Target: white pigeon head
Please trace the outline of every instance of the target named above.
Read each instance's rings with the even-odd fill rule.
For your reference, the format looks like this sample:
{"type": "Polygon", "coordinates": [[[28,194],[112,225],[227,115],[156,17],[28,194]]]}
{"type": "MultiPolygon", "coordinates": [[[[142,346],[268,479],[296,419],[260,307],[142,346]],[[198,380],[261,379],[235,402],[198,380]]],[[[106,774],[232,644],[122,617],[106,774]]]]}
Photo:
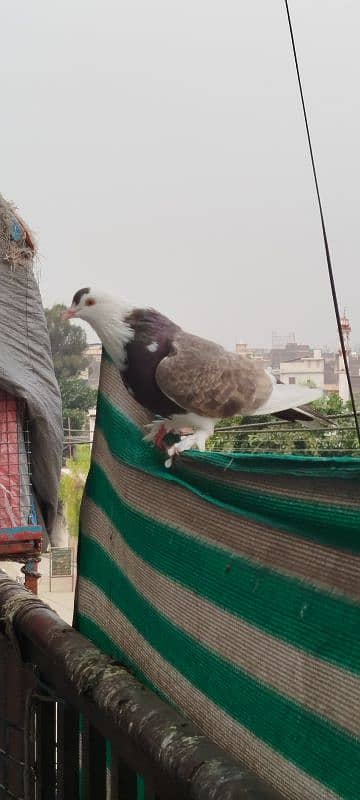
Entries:
{"type": "Polygon", "coordinates": [[[90,289],[90,287],[86,287],[78,290],[73,297],[71,307],[66,310],[63,315],[64,319],[80,318],[92,324],[92,320],[110,312],[115,304],[112,296],[105,293],[90,289]]]}
{"type": "Polygon", "coordinates": [[[126,301],[116,299],[113,295],[87,287],[78,290],[73,297],[71,306],[63,314],[63,319],[81,319],[87,322],[95,331],[113,360],[120,365],[123,360],[125,344],[133,337],[133,332],[125,321],[127,317],[135,307],[126,301]]]}

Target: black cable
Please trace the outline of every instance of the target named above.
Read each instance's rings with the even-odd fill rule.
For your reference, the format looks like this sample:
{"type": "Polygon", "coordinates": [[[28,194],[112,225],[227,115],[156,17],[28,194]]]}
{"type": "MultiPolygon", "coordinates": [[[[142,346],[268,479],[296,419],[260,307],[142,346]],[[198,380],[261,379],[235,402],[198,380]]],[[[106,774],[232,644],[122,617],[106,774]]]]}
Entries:
{"type": "Polygon", "coordinates": [[[289,9],[288,0],[285,0],[286,11],[288,20],[292,45],[303,112],[307,135],[311,161],[318,202],[324,243],[329,277],[336,318],[342,353],[352,407],[359,445],[360,447],[360,431],[359,420],[357,414],[349,367],[342,328],[334,277],[331,260],[329,247],[324,218],[314,157],[303,91],[302,86],[297,55],[291,18],[289,9]]]}

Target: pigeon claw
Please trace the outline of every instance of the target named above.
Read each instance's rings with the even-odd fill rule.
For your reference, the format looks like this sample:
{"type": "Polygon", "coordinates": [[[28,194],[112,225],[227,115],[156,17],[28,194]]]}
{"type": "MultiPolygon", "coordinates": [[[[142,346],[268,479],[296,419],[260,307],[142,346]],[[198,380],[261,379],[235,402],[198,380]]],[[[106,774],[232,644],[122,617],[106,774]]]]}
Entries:
{"type": "Polygon", "coordinates": [[[165,425],[166,424],[162,424],[157,433],[155,436],[154,441],[155,446],[161,449],[163,449],[163,445],[164,439],[167,433],[167,429],[165,425]]]}
{"type": "Polygon", "coordinates": [[[144,436],[144,440],[162,449],[164,448],[164,444],[163,440],[168,432],[168,427],[167,423],[163,420],[155,420],[151,423],[146,425],[145,427],[147,431],[146,435],[144,436]]]}
{"type": "Polygon", "coordinates": [[[196,448],[200,450],[205,450],[206,432],[199,430],[191,434],[183,435],[180,440],[167,449],[168,458],[165,462],[165,468],[170,468],[173,463],[173,459],[181,453],[193,448],[196,448]]]}
{"type": "Polygon", "coordinates": [[[169,448],[167,451],[168,456],[164,463],[164,465],[166,469],[170,469],[174,464],[175,460],[178,458],[179,454],[177,450],[173,450],[173,448],[169,448]],[[171,454],[170,452],[171,449],[171,454]]]}

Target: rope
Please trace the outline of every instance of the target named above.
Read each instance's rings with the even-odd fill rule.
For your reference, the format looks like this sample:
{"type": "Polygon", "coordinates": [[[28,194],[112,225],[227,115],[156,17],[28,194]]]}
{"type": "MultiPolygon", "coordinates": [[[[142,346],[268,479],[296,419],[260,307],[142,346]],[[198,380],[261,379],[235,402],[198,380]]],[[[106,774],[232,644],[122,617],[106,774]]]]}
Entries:
{"type": "Polygon", "coordinates": [[[297,55],[293,30],[288,1],[289,0],[285,0],[285,4],[290,33],[300,95],[305,124],[316,191],[320,215],[323,238],[326,256],[329,277],[337,324],[342,353],[353,413],[358,438],[359,448],[360,446],[360,428],[356,408],[349,367],[343,333],[333,271],[326,229],[319,187],[315,162],[312,145],[309,126],[302,85],[297,55]]]}

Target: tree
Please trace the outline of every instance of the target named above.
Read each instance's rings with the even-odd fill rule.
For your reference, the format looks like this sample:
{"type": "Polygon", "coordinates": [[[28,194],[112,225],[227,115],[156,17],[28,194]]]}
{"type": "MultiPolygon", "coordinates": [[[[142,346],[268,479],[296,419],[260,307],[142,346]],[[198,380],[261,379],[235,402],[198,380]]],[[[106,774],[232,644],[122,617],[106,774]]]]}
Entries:
{"type": "Polygon", "coordinates": [[[78,325],[71,324],[69,320],[63,320],[62,315],[66,307],[60,303],[45,311],[50,340],[55,372],[58,381],[78,376],[88,365],[88,360],[85,355],[85,351],[87,344],[85,331],[78,325]]]}
{"type": "Polygon", "coordinates": [[[70,378],[66,379],[62,378],[59,382],[63,406],[63,415],[64,427],[68,427],[69,421],[71,429],[80,430],[85,426],[87,411],[96,404],[97,391],[89,386],[85,380],[77,378],[70,378]]]}
{"type": "Polygon", "coordinates": [[[81,430],[86,422],[86,415],[88,410],[95,405],[97,392],[89,387],[86,381],[80,377],[81,372],[88,366],[88,360],[85,355],[87,343],[85,331],[79,326],[61,318],[66,306],[58,304],[45,311],[51,346],[55,372],[59,384],[63,407],[63,425],[67,428],[69,424],[72,429],[81,430]]]}

